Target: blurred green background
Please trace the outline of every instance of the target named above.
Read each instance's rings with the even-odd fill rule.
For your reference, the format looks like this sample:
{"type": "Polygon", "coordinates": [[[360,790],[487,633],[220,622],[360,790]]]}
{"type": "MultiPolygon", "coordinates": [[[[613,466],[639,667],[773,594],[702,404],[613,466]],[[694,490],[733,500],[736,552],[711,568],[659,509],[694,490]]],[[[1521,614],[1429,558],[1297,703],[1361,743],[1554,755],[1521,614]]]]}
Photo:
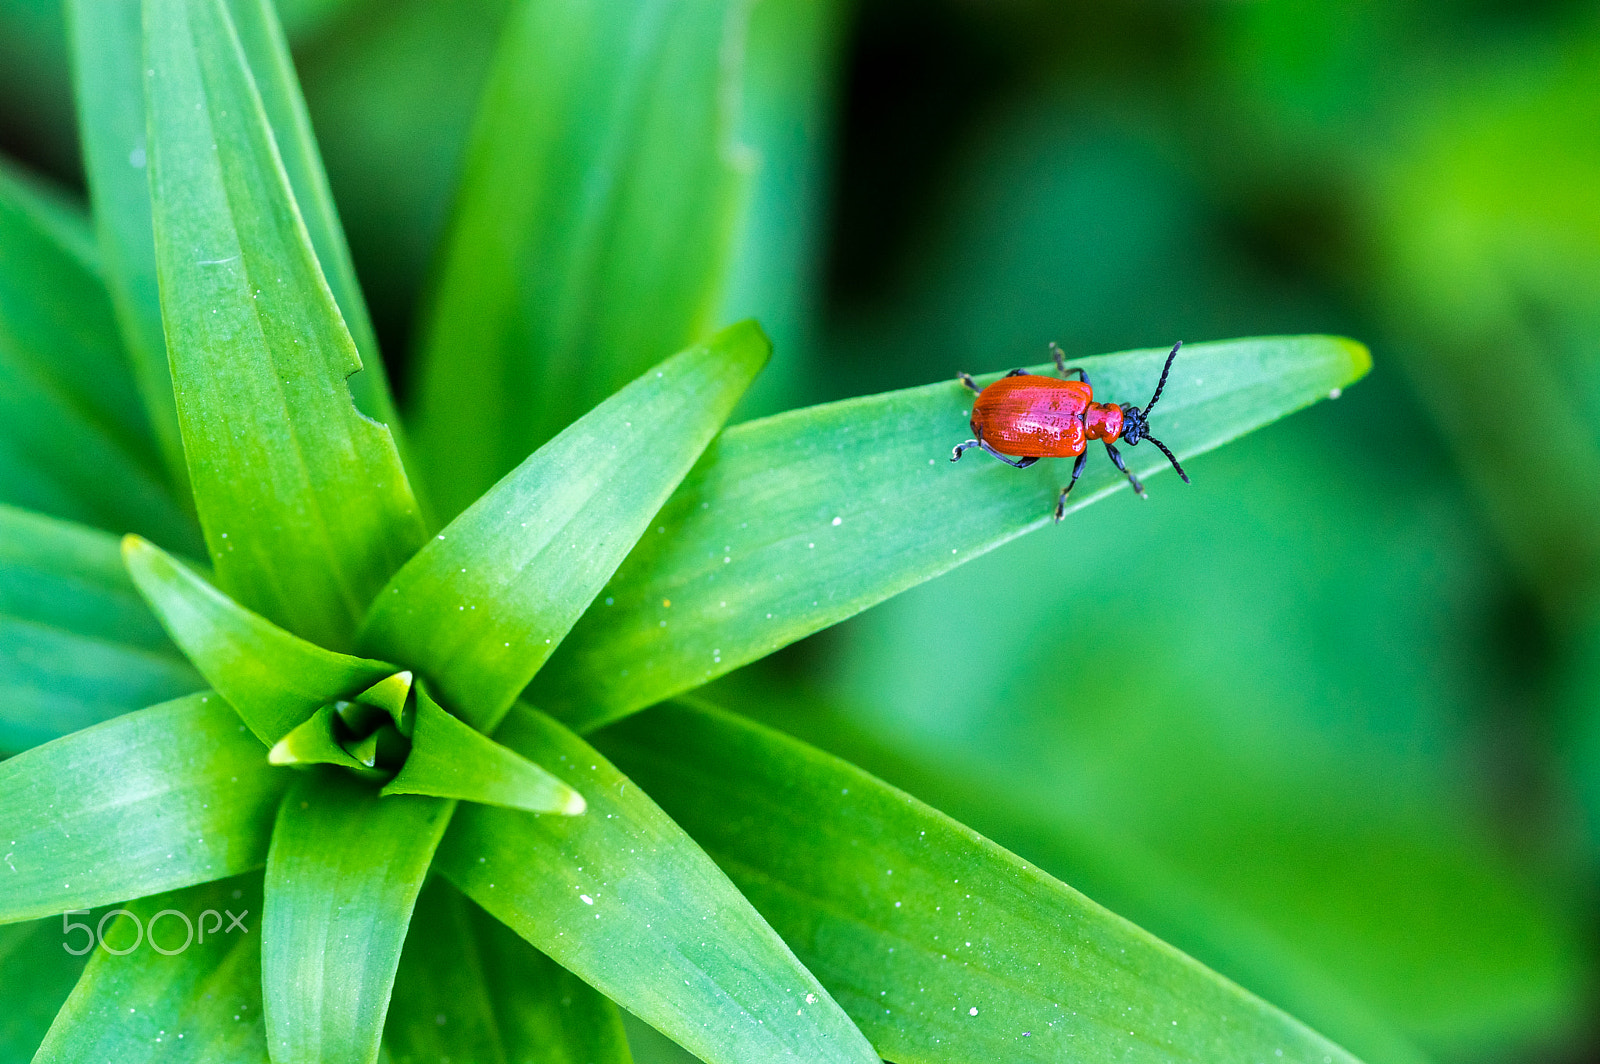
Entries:
{"type": "MultiPolygon", "coordinates": [[[[1193,486],[1158,476],[1148,503],[1120,495],[716,684],[722,701],[853,759],[956,816],[1348,1045],[1371,1062],[1600,1061],[1594,908],[1600,838],[1600,5],[1559,0],[1138,0],[1117,4],[1008,0],[754,0],[740,130],[761,159],[724,316],[759,315],[779,346],[744,415],[1042,360],[1050,339],[1076,354],[1272,332],[1344,332],[1370,344],[1377,369],[1349,394],[1190,464],[1193,486]]],[[[509,0],[283,0],[304,87],[360,274],[400,386],[483,77],[509,0]]],[[[60,14],[54,0],[0,0],[0,152],[81,189],[60,14]]],[[[641,1059],[667,1053],[640,1032],[641,1059]]]]}

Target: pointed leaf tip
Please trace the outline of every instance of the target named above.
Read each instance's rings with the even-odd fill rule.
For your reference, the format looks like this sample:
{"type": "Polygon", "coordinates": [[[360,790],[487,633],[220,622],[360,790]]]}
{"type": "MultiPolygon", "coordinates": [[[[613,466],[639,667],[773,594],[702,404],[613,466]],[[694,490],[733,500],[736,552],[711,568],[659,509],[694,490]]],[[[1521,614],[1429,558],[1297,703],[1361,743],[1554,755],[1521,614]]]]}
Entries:
{"type": "Polygon", "coordinates": [[[311,716],[326,703],[375,684],[396,672],[391,664],[334,653],[301,639],[234,601],[180,561],[138,536],[123,539],[123,558],[131,579],[173,640],[210,684],[231,704],[254,733],[270,747],[311,716]]]}
{"type": "Polygon", "coordinates": [[[417,794],[458,799],[541,814],[577,816],[587,812],[587,801],[573,788],[535,762],[481,734],[440,707],[419,684],[411,752],[397,776],[380,792],[384,795],[417,794]]]}
{"type": "Polygon", "coordinates": [[[1345,337],[1331,337],[1331,339],[1341,347],[1350,358],[1351,370],[1348,383],[1353,383],[1366,375],[1372,369],[1373,361],[1369,348],[1361,342],[1345,337]]]}

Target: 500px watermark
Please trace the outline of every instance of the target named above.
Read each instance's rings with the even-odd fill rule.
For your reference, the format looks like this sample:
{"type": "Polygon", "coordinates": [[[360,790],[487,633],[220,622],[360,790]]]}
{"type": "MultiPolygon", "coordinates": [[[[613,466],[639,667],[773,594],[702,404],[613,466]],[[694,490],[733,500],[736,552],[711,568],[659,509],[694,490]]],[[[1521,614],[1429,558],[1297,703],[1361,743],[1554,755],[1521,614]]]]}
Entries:
{"type": "Polygon", "coordinates": [[[248,928],[244,922],[249,910],[236,915],[229,910],[208,909],[201,912],[197,922],[181,911],[173,909],[161,910],[150,917],[147,923],[141,921],[138,915],[126,909],[113,909],[103,914],[96,925],[70,920],[73,915],[89,915],[91,909],[67,910],[62,914],[64,939],[63,950],[78,957],[88,953],[98,944],[104,951],[118,956],[132,953],[144,942],[157,952],[169,956],[181,954],[196,941],[204,942],[207,935],[228,934],[236,930],[248,934],[248,928]],[[128,917],[137,933],[132,945],[119,949],[106,941],[105,932],[108,922],[117,915],[128,917]],[[170,921],[181,921],[185,936],[181,944],[171,949],[156,941],[157,924],[165,918],[170,921]],[[81,948],[75,948],[70,936],[80,929],[85,935],[81,948]],[[224,914],[229,922],[223,927],[224,914]]]}

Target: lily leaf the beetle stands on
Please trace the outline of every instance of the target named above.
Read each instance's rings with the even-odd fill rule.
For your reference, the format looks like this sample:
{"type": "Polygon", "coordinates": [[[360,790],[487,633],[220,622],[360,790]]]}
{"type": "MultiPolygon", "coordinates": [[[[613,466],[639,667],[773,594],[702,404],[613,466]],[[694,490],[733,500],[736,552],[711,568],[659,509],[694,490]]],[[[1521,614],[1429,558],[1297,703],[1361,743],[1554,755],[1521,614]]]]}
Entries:
{"type": "MultiPolygon", "coordinates": [[[[402,433],[273,6],[265,0],[73,0],[69,5],[92,219],[26,179],[0,172],[0,358],[8,375],[0,447],[0,638],[31,642],[0,662],[0,986],[5,1060],[150,1062],[175,1056],[266,1064],[629,1059],[622,1009],[712,1064],[779,1061],[1352,1061],[1332,1042],[982,837],[838,758],[689,696],[699,686],[932,577],[1117,490],[1123,474],[1075,468],[1070,500],[1053,471],[947,464],[951,434],[980,421],[967,390],[949,380],[723,426],[771,353],[758,323],[715,321],[743,181],[720,114],[744,6],[731,0],[514,4],[482,103],[416,369],[419,432],[402,433]],[[97,948],[63,961],[62,928],[88,929],[97,948]],[[648,99],[671,76],[674,108],[648,99]],[[210,927],[226,909],[240,930],[210,927]]],[[[1238,339],[1083,358],[1080,374],[1111,396],[1161,390],[1162,453],[1129,454],[1128,479],[1183,462],[1350,385],[1369,369],[1364,347],[1332,336],[1238,339]]],[[[1119,429],[1128,444],[1149,431],[1128,407],[1119,429]]]]}

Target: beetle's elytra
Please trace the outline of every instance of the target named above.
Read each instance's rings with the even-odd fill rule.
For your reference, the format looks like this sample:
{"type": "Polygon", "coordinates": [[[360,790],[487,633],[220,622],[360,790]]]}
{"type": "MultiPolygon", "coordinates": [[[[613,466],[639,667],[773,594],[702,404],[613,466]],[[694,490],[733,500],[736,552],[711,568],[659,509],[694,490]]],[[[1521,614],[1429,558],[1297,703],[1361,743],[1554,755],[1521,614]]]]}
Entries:
{"type": "Polygon", "coordinates": [[[1058,522],[1064,517],[1066,499],[1085,467],[1087,442],[1101,439],[1113,463],[1125,474],[1140,497],[1147,497],[1140,480],[1128,470],[1114,443],[1119,440],[1132,447],[1146,438],[1163,452],[1186,484],[1189,480],[1174,454],[1149,433],[1147,416],[1160,397],[1172,365],[1183,343],[1179,341],[1171,350],[1151,399],[1144,408],[1095,402],[1087,373],[1080,367],[1066,367],[1063,350],[1053,342],[1050,346],[1061,378],[1028,374],[1019,368],[980,391],[968,373],[957,375],[962,384],[977,394],[970,421],[974,438],[956,446],[950,461],[958,461],[966,449],[977,447],[1015,468],[1027,468],[1043,457],[1076,457],[1070,481],[1059,493],[1054,516],[1058,522]]]}

